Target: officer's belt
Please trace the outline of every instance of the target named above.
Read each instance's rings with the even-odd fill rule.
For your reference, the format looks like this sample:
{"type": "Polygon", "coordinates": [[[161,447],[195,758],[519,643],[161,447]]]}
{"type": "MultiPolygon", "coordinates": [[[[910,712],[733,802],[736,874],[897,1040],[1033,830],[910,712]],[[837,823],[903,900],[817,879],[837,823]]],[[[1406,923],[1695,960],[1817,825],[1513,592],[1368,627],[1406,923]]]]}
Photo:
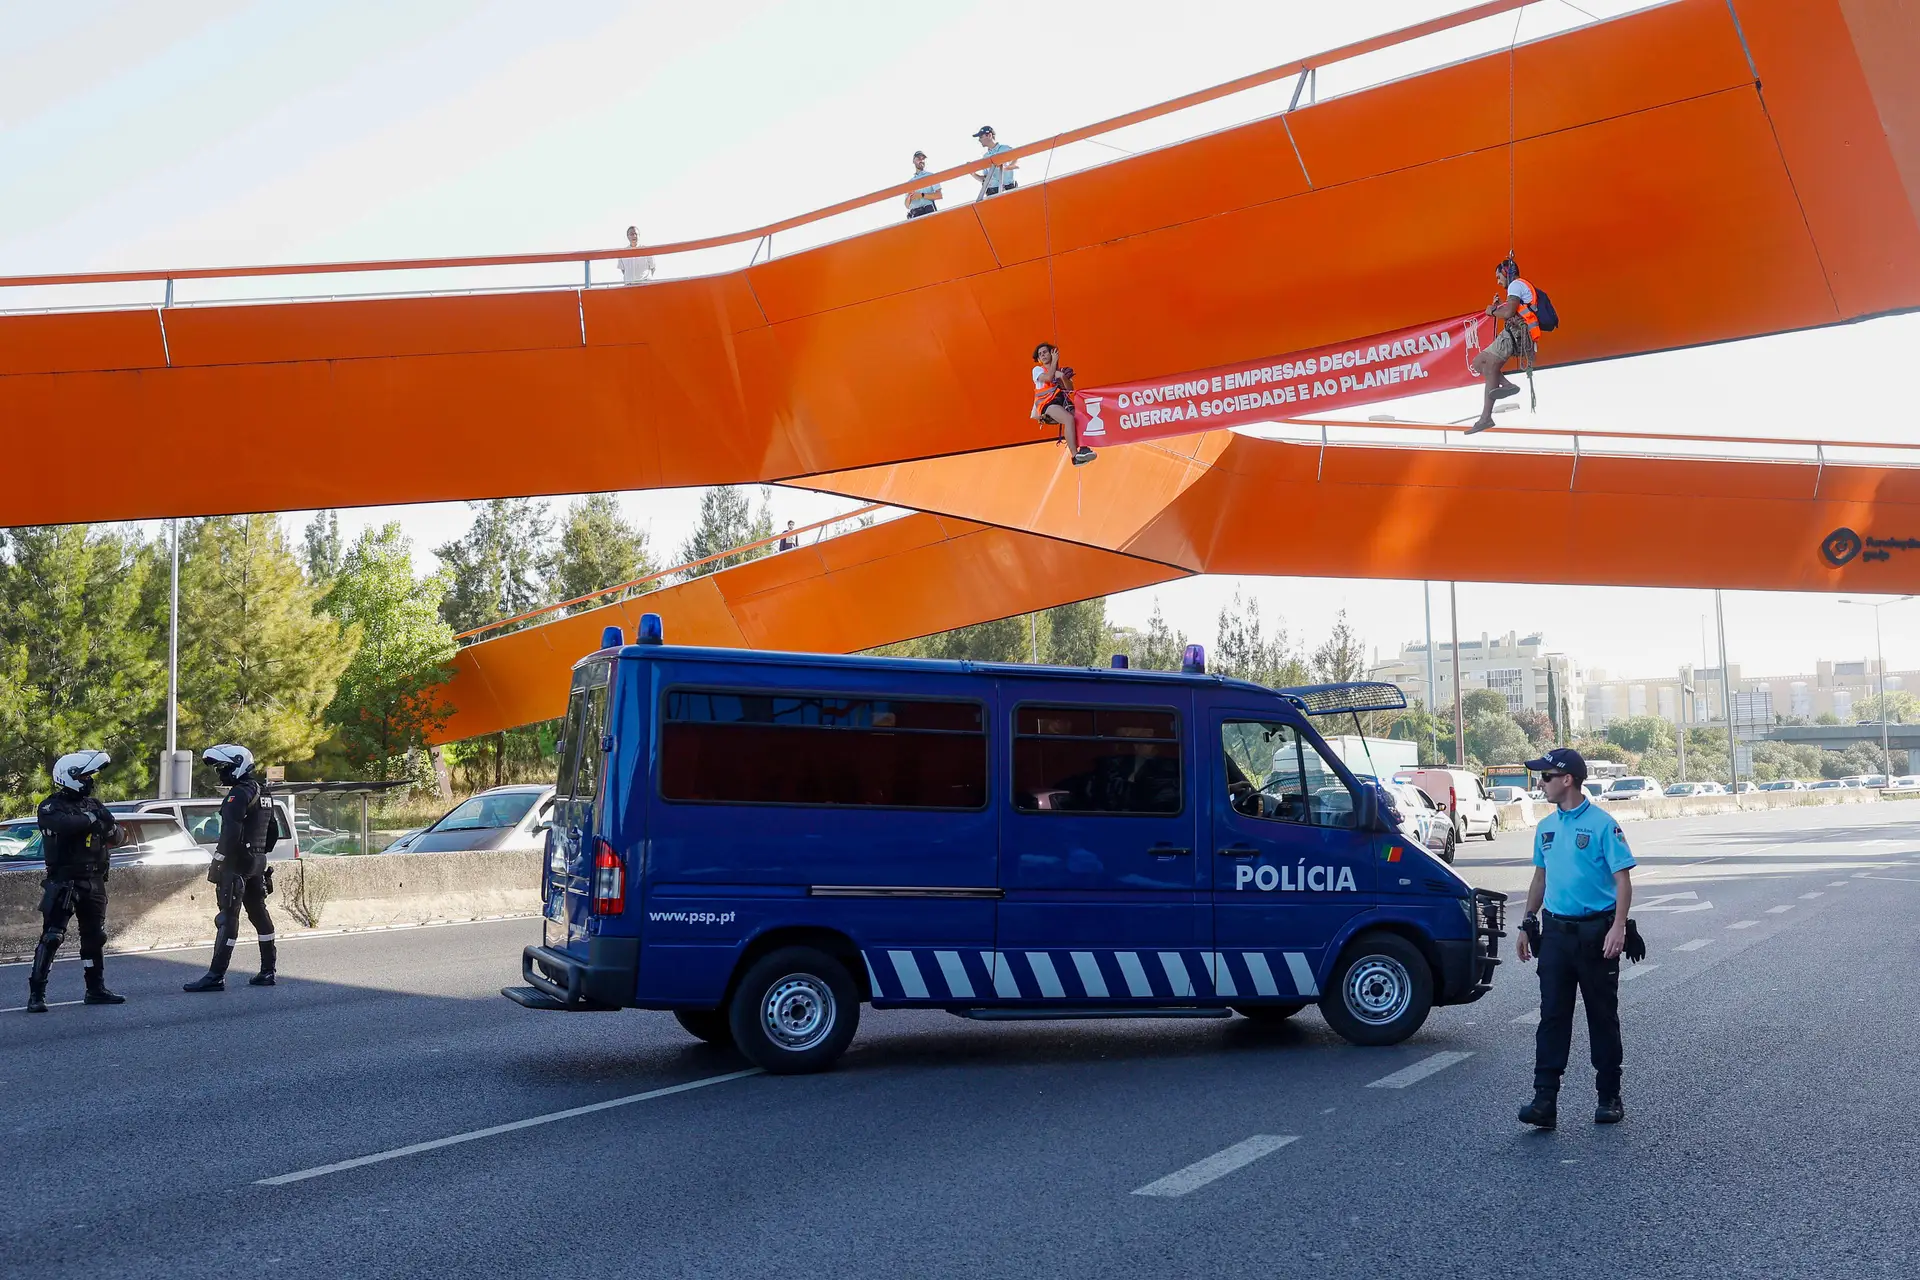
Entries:
{"type": "Polygon", "coordinates": [[[1583,924],[1588,924],[1614,915],[1617,907],[1610,907],[1598,911],[1577,915],[1561,915],[1543,911],[1543,923],[1549,927],[1556,926],[1573,929],[1583,924]]]}

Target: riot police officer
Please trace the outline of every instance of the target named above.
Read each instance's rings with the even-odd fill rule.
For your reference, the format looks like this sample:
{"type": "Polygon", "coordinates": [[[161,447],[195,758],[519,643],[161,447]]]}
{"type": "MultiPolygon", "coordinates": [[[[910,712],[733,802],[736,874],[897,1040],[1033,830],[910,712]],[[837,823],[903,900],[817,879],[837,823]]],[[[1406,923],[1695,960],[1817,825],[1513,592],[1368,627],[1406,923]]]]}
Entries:
{"type": "Polygon", "coordinates": [[[221,805],[218,844],[208,880],[216,885],[216,934],[209,972],[183,987],[188,993],[225,991],[225,977],[237,936],[239,911],[243,908],[257,932],[260,951],[260,970],[248,983],[255,986],[275,986],[277,952],[274,923],[264,902],[271,889],[271,873],[266,858],[277,837],[272,801],[264,780],[255,776],[253,754],[243,746],[224,744],[209,748],[202,757],[229,789],[221,805]]]}
{"type": "Polygon", "coordinates": [[[112,761],[105,751],[85,750],[61,756],[52,770],[56,789],[37,809],[46,866],[41,903],[43,929],[29,973],[28,1012],[46,1013],[45,993],[53,957],[64,940],[68,921],[78,915],[87,1004],[121,1004],[125,999],[105,987],[103,967],[109,850],[124,842],[124,834],[105,805],[92,794],[94,777],[112,761]]]}

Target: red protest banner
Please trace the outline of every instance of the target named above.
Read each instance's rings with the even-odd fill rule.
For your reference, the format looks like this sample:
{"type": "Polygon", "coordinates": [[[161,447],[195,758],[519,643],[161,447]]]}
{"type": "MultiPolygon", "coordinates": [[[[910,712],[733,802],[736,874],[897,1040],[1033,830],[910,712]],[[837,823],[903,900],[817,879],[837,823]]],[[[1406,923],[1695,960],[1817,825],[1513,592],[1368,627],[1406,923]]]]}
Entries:
{"type": "Polygon", "coordinates": [[[1085,388],[1078,392],[1079,436],[1086,445],[1102,446],[1302,416],[1428,392],[1478,384],[1470,362],[1495,335],[1498,323],[1483,313],[1471,314],[1297,353],[1242,362],[1165,378],[1085,388]]]}

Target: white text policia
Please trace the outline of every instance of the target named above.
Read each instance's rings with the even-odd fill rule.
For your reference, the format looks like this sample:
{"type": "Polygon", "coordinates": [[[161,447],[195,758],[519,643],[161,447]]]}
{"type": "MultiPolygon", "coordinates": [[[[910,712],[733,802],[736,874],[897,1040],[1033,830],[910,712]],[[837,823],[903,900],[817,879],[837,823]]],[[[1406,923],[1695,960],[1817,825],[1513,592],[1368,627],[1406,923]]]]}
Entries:
{"type": "Polygon", "coordinates": [[[1300,863],[1293,867],[1243,864],[1235,868],[1235,890],[1245,889],[1249,884],[1262,891],[1282,890],[1290,892],[1304,890],[1322,892],[1356,891],[1356,881],[1351,867],[1310,866],[1300,863]]]}

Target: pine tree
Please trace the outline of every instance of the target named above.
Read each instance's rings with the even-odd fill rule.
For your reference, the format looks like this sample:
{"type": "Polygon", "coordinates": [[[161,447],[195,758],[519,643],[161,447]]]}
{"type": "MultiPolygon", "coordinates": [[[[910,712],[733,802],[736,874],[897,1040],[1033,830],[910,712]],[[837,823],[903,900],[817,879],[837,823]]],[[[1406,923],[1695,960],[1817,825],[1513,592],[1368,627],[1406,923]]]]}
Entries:
{"type": "Polygon", "coordinates": [[[1170,628],[1156,599],[1139,650],[1130,655],[1131,665],[1149,670],[1176,671],[1182,667],[1188,637],[1170,628]]]}
{"type": "Polygon", "coordinates": [[[303,563],[309,581],[324,590],[339,571],[342,559],[342,550],[337,511],[321,510],[315,513],[305,530],[303,538],[303,563]]]}
{"type": "Polygon", "coordinates": [[[1335,683],[1364,679],[1370,669],[1364,644],[1357,632],[1348,621],[1346,612],[1343,608],[1338,614],[1328,639],[1315,649],[1311,661],[1311,680],[1321,683],[1335,683]]]}
{"type": "MultiPolygon", "coordinates": [[[[632,526],[622,515],[616,498],[610,493],[588,495],[573,503],[563,520],[551,591],[555,599],[574,599],[654,572],[648,551],[648,535],[632,526]]],[[[612,595],[599,596],[584,608],[613,599],[612,595]]],[[[640,591],[652,590],[657,583],[641,586],[640,591]]]]}
{"type": "Polygon", "coordinates": [[[545,603],[553,521],[544,503],[533,499],[503,499],[469,504],[476,516],[466,535],[436,548],[448,585],[441,607],[442,615],[456,632],[465,632],[533,609],[545,603]]]}
{"type": "Polygon", "coordinates": [[[229,741],[246,745],[264,765],[306,760],[328,735],[323,715],[334,698],[339,678],[353,657],[358,637],[319,609],[320,592],[307,582],[275,516],[249,515],[202,520],[183,530],[181,579],[180,716],[182,742],[203,747],[229,741]]]}
{"type": "Polygon", "coordinates": [[[11,529],[0,535],[6,558],[0,562],[0,793],[12,813],[31,806],[50,787],[50,768],[59,755],[86,747],[105,749],[116,763],[100,780],[103,796],[136,796],[147,789],[160,742],[165,683],[165,626],[154,628],[147,589],[156,574],[164,588],[166,573],[154,548],[122,532],[75,526],[11,529]]]}
{"type": "Polygon", "coordinates": [[[405,775],[405,757],[442,726],[449,711],[437,690],[452,674],[447,664],[455,652],[451,629],[439,613],[445,584],[441,578],[415,579],[409,542],[397,522],[364,532],[343,559],[323,606],[345,626],[358,630],[361,642],[342,675],[326,717],[336,728],[349,760],[364,775],[382,780],[405,775]]]}
{"type": "Polygon", "coordinates": [[[755,514],[746,492],[737,486],[716,486],[702,494],[698,524],[681,551],[682,562],[691,565],[715,556],[721,557],[686,570],[688,578],[708,575],[769,553],[769,546],[725,556],[719,554],[773,536],[773,524],[769,496],[763,491],[761,507],[755,514]]]}
{"type": "Polygon", "coordinates": [[[1106,601],[1103,596],[1092,599],[1049,609],[1039,615],[1043,621],[1045,636],[1043,659],[1050,664],[1070,666],[1104,666],[1109,659],[1112,634],[1106,622],[1106,601]]]}
{"type": "Polygon", "coordinates": [[[1216,644],[1210,669],[1220,674],[1248,680],[1270,687],[1281,687],[1305,683],[1308,677],[1305,666],[1293,652],[1286,628],[1276,621],[1272,634],[1265,634],[1258,595],[1244,599],[1237,590],[1230,603],[1221,610],[1217,625],[1216,644]]]}

